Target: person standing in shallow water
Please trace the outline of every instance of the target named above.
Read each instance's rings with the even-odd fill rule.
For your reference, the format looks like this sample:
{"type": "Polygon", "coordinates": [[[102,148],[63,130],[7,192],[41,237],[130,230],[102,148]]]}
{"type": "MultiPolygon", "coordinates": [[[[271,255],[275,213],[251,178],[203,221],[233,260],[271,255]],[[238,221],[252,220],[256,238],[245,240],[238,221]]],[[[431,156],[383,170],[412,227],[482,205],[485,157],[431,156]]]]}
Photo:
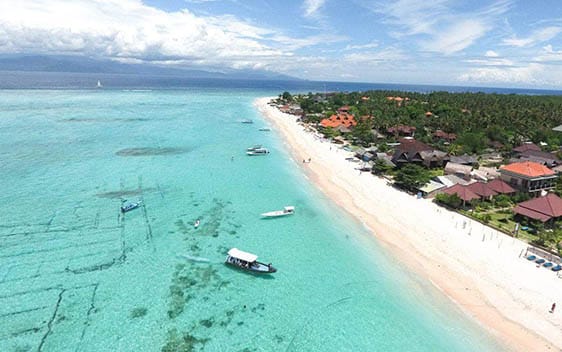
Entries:
{"type": "Polygon", "coordinates": [[[550,313],[554,313],[556,307],[556,303],[553,303],[551,308],[550,313]]]}

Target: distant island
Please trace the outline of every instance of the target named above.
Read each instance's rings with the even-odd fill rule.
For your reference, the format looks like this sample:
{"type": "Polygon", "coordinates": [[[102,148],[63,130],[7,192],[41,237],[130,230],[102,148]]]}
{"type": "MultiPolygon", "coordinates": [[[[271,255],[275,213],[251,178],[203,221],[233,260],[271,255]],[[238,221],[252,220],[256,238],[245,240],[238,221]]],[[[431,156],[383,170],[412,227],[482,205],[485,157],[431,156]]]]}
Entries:
{"type": "Polygon", "coordinates": [[[0,56],[0,71],[9,72],[34,72],[83,73],[138,75],[161,76],[170,76],[178,79],[187,78],[226,79],[280,80],[287,80],[294,81],[300,79],[277,73],[261,70],[253,70],[218,68],[211,67],[198,69],[186,67],[170,66],[154,63],[127,63],[104,59],[94,59],[78,55],[33,55],[5,54],[0,56]]]}

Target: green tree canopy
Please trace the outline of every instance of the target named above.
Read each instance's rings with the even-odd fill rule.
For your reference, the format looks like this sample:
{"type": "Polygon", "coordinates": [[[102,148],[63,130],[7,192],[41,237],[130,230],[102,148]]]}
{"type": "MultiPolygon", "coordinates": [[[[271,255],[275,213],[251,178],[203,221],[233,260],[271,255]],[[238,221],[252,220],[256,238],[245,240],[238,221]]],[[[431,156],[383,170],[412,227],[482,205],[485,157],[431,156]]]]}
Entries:
{"type": "Polygon", "coordinates": [[[421,166],[413,164],[408,164],[398,169],[395,179],[396,183],[406,189],[412,190],[416,190],[420,187],[428,183],[431,177],[430,172],[425,168],[421,166]]]}

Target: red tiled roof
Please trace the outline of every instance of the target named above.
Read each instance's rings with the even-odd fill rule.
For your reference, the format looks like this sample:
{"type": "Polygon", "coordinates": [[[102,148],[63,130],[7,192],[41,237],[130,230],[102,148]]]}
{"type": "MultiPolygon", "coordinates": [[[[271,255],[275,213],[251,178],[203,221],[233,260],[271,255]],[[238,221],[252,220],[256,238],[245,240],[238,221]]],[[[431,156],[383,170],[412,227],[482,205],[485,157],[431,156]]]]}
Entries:
{"type": "Polygon", "coordinates": [[[434,137],[442,139],[455,140],[457,136],[453,133],[447,133],[441,130],[436,130],[433,134],[434,137]]]}
{"type": "Polygon", "coordinates": [[[518,204],[513,211],[518,214],[545,222],[553,218],[562,217],[562,199],[553,193],[549,193],[548,195],[541,197],[532,199],[518,204]]]}
{"type": "Polygon", "coordinates": [[[500,170],[505,170],[514,173],[529,177],[536,177],[556,175],[553,171],[546,167],[541,164],[534,162],[526,161],[524,162],[519,162],[506,165],[501,167],[500,170]]]}
{"type": "Polygon", "coordinates": [[[528,151],[541,151],[541,148],[533,143],[525,143],[517,147],[513,148],[513,151],[520,153],[528,151]]]}
{"type": "Polygon", "coordinates": [[[498,193],[489,187],[487,183],[481,182],[477,182],[467,185],[468,186],[466,187],[476,194],[482,197],[488,197],[493,196],[498,194],[498,193]]]}
{"type": "Polygon", "coordinates": [[[513,188],[505,182],[500,179],[495,179],[487,183],[489,188],[500,194],[507,194],[514,193],[517,191],[513,188]]]}
{"type": "Polygon", "coordinates": [[[331,116],[327,119],[323,119],[320,123],[323,127],[330,127],[335,128],[341,126],[349,127],[354,126],[358,123],[355,120],[353,115],[345,113],[339,113],[331,116]]]}
{"type": "Polygon", "coordinates": [[[397,125],[395,126],[394,126],[387,128],[387,132],[393,134],[395,133],[410,134],[416,131],[416,127],[412,126],[402,125],[397,125]]]}
{"type": "Polygon", "coordinates": [[[396,148],[398,152],[405,153],[417,152],[426,151],[432,151],[435,149],[423,143],[412,138],[401,138],[399,141],[400,145],[396,148]]]}
{"type": "Polygon", "coordinates": [[[474,199],[478,199],[481,197],[472,191],[466,186],[460,185],[461,184],[457,184],[443,190],[443,193],[445,193],[450,195],[455,194],[464,201],[468,202],[474,199]]]}

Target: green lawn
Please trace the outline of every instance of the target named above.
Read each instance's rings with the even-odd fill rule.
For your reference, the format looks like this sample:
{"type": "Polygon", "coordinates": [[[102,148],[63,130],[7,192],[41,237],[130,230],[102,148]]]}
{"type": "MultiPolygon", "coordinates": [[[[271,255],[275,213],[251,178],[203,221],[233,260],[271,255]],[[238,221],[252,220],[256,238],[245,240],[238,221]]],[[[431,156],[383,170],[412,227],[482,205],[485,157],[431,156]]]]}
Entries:
{"type": "MultiPolygon", "coordinates": [[[[459,211],[468,217],[472,218],[487,225],[512,236],[516,225],[516,223],[512,218],[512,214],[499,213],[492,210],[487,210],[485,214],[489,214],[491,218],[488,223],[484,222],[481,217],[482,217],[483,213],[463,211],[459,211]]],[[[516,237],[523,240],[527,242],[531,242],[537,238],[537,236],[528,232],[520,229],[516,237]]]]}

